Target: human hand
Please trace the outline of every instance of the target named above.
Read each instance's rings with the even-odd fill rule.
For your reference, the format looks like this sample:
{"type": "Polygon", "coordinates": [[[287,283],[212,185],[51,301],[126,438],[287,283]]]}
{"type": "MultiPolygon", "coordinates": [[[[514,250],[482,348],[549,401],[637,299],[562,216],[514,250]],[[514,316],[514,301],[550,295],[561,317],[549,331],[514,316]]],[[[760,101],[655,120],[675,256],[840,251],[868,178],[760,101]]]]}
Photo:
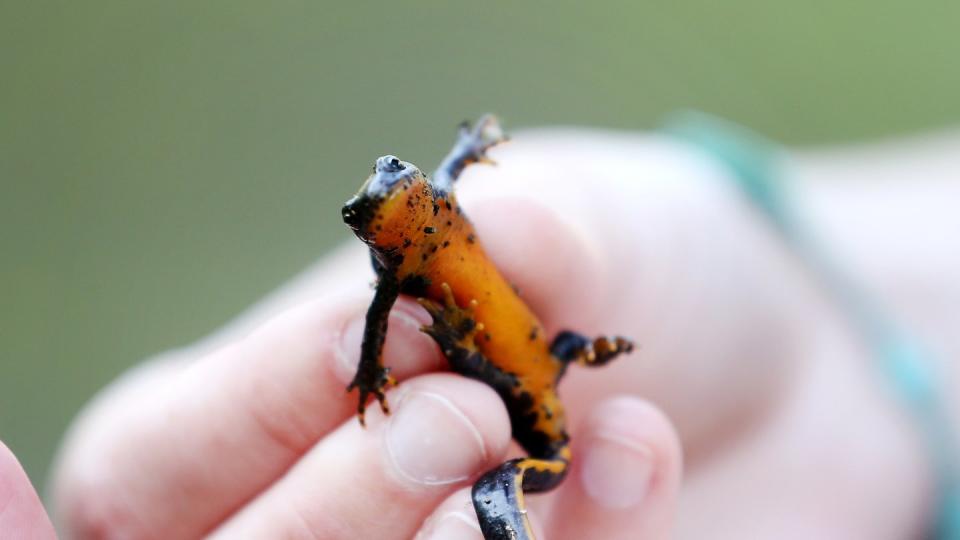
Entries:
{"type": "Polygon", "coordinates": [[[28,477],[12,452],[0,441],[0,535],[4,538],[26,538],[39,540],[56,538],[54,530],[37,494],[33,488],[28,477]]]}
{"type": "MultiPolygon", "coordinates": [[[[725,173],[682,146],[654,137],[532,133],[492,153],[500,168],[471,167],[458,188],[461,201],[492,256],[553,333],[566,327],[587,333],[611,332],[633,337],[641,347],[633,354],[597,371],[573,368],[560,388],[571,418],[575,462],[570,476],[554,494],[530,498],[532,518],[547,538],[661,538],[670,536],[680,471],[679,448],[670,424],[644,397],[663,409],[677,427],[689,462],[678,537],[901,537],[918,525],[928,480],[908,429],[856,361],[862,358],[828,303],[816,293],[776,237],[737,195],[725,173]]],[[[64,447],[53,485],[58,519],[68,538],[115,537],[275,536],[409,538],[431,514],[425,529],[461,526],[460,533],[478,535],[463,485],[505,458],[510,430],[502,405],[486,386],[448,374],[423,375],[445,366],[434,345],[416,330],[427,319],[415,304],[401,300],[393,314],[384,358],[402,384],[388,396],[396,410],[390,419],[371,409],[366,431],[350,416],[356,403],[343,392],[359,353],[359,337],[371,276],[362,246],[352,245],[329,256],[316,269],[211,340],[155,360],[118,381],[80,417],[64,447]]]]}

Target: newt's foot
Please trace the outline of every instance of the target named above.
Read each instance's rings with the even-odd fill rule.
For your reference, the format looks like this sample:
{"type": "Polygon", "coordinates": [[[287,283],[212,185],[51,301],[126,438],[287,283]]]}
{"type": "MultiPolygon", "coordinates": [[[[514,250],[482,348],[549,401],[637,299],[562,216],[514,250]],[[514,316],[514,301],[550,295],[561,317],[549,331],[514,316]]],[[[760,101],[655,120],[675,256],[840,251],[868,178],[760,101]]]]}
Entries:
{"type": "Polygon", "coordinates": [[[467,122],[463,122],[459,127],[459,133],[455,145],[444,159],[437,171],[432,175],[431,183],[442,192],[448,192],[465,167],[473,163],[494,163],[485,153],[492,147],[508,140],[495,116],[489,114],[482,117],[472,126],[467,122]]]}
{"type": "MultiPolygon", "coordinates": [[[[478,301],[472,299],[465,309],[458,306],[454,297],[450,286],[446,283],[441,283],[444,299],[442,304],[431,299],[425,298],[418,298],[418,303],[426,309],[433,320],[432,324],[421,327],[421,331],[431,336],[445,349],[453,345],[467,349],[473,349],[476,333],[484,331],[484,324],[475,322],[474,313],[478,301]]],[[[445,355],[450,356],[450,351],[444,350],[445,355]]]]}
{"type": "Polygon", "coordinates": [[[347,388],[347,392],[357,389],[359,393],[358,410],[358,418],[361,425],[365,427],[365,410],[370,394],[377,399],[384,414],[390,415],[390,411],[385,394],[385,389],[388,385],[392,386],[397,384],[395,378],[389,374],[390,368],[380,365],[376,365],[369,369],[359,369],[353,380],[347,388]]]}
{"type": "Polygon", "coordinates": [[[592,355],[585,359],[584,363],[590,365],[602,365],[608,362],[620,354],[632,352],[634,345],[632,341],[619,336],[613,337],[600,337],[595,339],[592,345],[592,355]]]}
{"type": "Polygon", "coordinates": [[[552,355],[565,362],[576,362],[583,365],[594,366],[604,365],[619,355],[631,352],[634,347],[632,341],[622,337],[606,337],[602,336],[592,340],[574,332],[564,331],[557,335],[551,346],[552,355]]]}
{"type": "Polygon", "coordinates": [[[469,122],[465,121],[460,124],[458,138],[455,149],[459,150],[465,160],[484,163],[494,163],[491,159],[486,156],[486,151],[496,145],[508,140],[496,117],[488,113],[480,118],[472,128],[469,122]]]}

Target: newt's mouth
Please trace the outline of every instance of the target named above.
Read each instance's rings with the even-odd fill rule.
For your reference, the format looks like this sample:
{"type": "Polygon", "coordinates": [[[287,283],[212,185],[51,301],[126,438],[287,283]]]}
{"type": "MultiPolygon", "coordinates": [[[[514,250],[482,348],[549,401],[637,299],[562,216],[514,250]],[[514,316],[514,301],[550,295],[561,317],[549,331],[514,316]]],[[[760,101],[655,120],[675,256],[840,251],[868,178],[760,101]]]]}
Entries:
{"type": "Polygon", "coordinates": [[[361,239],[365,239],[365,230],[373,219],[383,199],[382,197],[374,197],[361,193],[348,200],[342,208],[342,216],[344,223],[350,227],[361,239]]]}

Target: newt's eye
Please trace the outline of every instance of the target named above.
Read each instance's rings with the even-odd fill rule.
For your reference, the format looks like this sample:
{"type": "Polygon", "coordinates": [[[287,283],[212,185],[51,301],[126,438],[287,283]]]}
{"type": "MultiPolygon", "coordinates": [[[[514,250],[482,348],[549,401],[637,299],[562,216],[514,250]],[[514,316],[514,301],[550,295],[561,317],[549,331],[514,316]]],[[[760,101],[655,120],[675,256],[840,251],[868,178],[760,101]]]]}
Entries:
{"type": "Polygon", "coordinates": [[[377,172],[394,173],[402,171],[405,169],[404,163],[395,156],[389,155],[378,158],[375,169],[377,172]]]}
{"type": "Polygon", "coordinates": [[[383,196],[404,182],[411,182],[422,174],[415,165],[403,161],[392,155],[386,155],[377,159],[374,168],[374,173],[365,185],[364,192],[370,195],[383,196]]]}

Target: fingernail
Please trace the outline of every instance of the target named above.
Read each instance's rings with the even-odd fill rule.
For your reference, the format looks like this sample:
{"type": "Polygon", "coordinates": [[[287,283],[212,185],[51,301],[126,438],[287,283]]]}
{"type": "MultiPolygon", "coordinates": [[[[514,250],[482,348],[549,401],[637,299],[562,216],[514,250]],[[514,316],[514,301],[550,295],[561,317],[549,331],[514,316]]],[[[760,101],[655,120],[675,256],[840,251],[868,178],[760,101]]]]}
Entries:
{"type": "Polygon", "coordinates": [[[413,391],[401,398],[397,411],[390,421],[386,434],[386,444],[388,452],[400,475],[416,483],[432,485],[448,484],[466,479],[488,460],[482,438],[479,431],[464,413],[445,397],[431,392],[413,391]]]}
{"type": "Polygon", "coordinates": [[[450,512],[440,517],[434,522],[429,527],[421,537],[419,534],[417,540],[483,540],[482,533],[475,518],[468,516],[461,512],[450,512]]]}
{"type": "MultiPolygon", "coordinates": [[[[429,339],[419,331],[420,322],[410,315],[399,311],[392,311],[388,320],[388,328],[400,327],[405,330],[398,332],[390,332],[390,336],[383,353],[388,364],[395,369],[400,364],[430,358],[434,353],[429,339]]],[[[353,379],[359,362],[361,346],[365,324],[365,318],[361,313],[347,322],[341,332],[337,374],[347,384],[353,379]]]]}
{"type": "Polygon", "coordinates": [[[601,432],[596,434],[587,446],[582,459],[581,478],[585,491],[598,505],[612,509],[624,509],[634,507],[641,503],[649,490],[654,470],[653,453],[647,446],[614,434],[605,434],[601,432]]]}

